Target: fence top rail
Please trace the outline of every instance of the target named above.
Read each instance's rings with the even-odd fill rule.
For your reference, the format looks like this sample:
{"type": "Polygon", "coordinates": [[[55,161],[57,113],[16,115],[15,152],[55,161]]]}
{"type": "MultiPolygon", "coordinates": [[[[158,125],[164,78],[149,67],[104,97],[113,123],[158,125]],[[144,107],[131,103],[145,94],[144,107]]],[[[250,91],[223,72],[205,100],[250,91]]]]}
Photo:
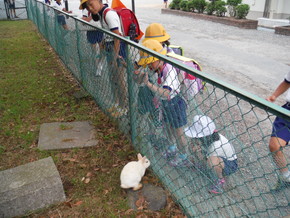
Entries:
{"type": "Polygon", "coordinates": [[[114,33],[105,29],[95,26],[85,21],[73,14],[70,14],[60,10],[50,5],[48,5],[41,1],[33,0],[53,9],[69,17],[93,28],[106,34],[119,39],[125,42],[129,45],[134,47],[139,50],[141,50],[162,60],[172,65],[177,68],[195,76],[211,84],[242,99],[261,108],[274,114],[275,115],[290,121],[289,115],[289,111],[285,109],[280,106],[270,102],[258,96],[246,91],[239,88],[233,85],[223,81],[220,79],[212,75],[204,73],[198,70],[191,68],[187,65],[183,65],[182,63],[171,58],[153,51],[135,42],[114,33]]]}

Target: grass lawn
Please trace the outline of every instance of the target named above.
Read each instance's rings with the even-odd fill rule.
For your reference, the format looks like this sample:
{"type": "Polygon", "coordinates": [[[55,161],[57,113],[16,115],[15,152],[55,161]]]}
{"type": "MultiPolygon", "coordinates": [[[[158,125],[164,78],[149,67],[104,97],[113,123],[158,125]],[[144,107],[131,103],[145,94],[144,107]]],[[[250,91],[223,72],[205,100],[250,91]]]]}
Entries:
{"type": "MultiPolygon", "coordinates": [[[[102,113],[92,99],[88,97],[77,101],[73,94],[81,89],[69,72],[65,69],[52,49],[37,31],[33,23],[29,21],[0,21],[0,149],[0,171],[4,170],[47,157],[52,156],[63,181],[67,201],[27,215],[29,217],[157,217],[183,217],[182,212],[175,203],[168,196],[168,205],[163,211],[157,212],[147,211],[146,207],[141,210],[135,211],[129,210],[125,191],[120,188],[119,176],[122,168],[128,161],[136,160],[136,153],[127,138],[119,132],[112,121],[102,113]],[[52,151],[40,151],[37,147],[39,130],[41,123],[57,122],[82,121],[89,120],[96,128],[99,145],[95,147],[82,149],[72,149],[52,151]],[[84,176],[89,179],[83,180],[84,176]]],[[[160,185],[158,180],[149,169],[142,182],[160,185]]]]}

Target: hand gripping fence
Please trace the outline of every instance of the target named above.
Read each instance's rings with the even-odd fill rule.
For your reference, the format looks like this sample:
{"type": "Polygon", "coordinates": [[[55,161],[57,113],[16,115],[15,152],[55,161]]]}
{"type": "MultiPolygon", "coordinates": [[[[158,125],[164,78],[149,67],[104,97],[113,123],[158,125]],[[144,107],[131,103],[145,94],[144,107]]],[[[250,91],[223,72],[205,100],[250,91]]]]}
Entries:
{"type": "MultiPolygon", "coordinates": [[[[186,66],[177,61],[150,51],[140,45],[98,27],[94,27],[78,18],[68,15],[45,4],[34,0],[27,0],[27,7],[29,19],[33,21],[42,35],[47,40],[63,62],[84,89],[93,97],[97,105],[109,116],[116,121],[120,130],[130,138],[134,148],[150,159],[152,169],[172,195],[188,217],[283,217],[290,213],[290,188],[285,188],[281,190],[274,189],[279,177],[279,170],[274,162],[268,147],[273,122],[276,116],[284,118],[289,122],[289,111],[204,73],[186,66]],[[143,84],[144,74],[134,74],[135,62],[139,60],[139,50],[141,50],[171,65],[203,80],[205,87],[193,96],[188,96],[180,85],[179,92],[175,94],[180,100],[185,102],[186,108],[182,108],[182,104],[163,99],[143,84]],[[216,165],[211,161],[211,154],[228,151],[226,147],[211,147],[213,142],[206,137],[202,139],[189,137],[182,131],[188,127],[194,128],[193,122],[197,115],[209,117],[215,125],[215,130],[209,129],[222,135],[229,141],[224,144],[230,144],[237,158],[237,166],[234,173],[224,176],[225,182],[218,180],[218,170],[226,165],[223,158],[216,165]],[[187,112],[181,116],[187,121],[178,133],[174,123],[179,116],[181,111],[187,112]],[[114,38],[119,40],[123,58],[115,54],[113,43],[114,38]],[[220,194],[212,193],[213,189],[220,194]]],[[[148,68],[141,68],[148,76],[152,84],[159,85],[158,80],[148,68]]],[[[289,163],[289,144],[281,150],[289,163]]],[[[234,153],[228,160],[235,159],[234,153]]],[[[226,174],[226,166],[222,172],[226,174]]],[[[178,78],[171,78],[172,82],[178,78]]],[[[196,123],[202,124],[200,120],[196,123]]]]}

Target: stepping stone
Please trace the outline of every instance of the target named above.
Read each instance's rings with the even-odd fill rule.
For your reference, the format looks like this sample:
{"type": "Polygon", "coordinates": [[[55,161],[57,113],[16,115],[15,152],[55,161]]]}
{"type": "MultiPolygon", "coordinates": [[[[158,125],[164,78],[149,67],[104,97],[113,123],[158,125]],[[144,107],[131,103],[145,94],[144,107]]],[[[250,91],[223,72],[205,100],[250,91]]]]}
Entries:
{"type": "Polygon", "coordinates": [[[150,184],[143,184],[143,188],[137,191],[133,191],[132,189],[127,189],[128,203],[129,207],[135,210],[138,209],[136,205],[136,203],[141,196],[148,202],[147,208],[152,211],[158,211],[162,209],[166,206],[167,202],[167,197],[166,193],[162,187],[155,186],[150,184]]]}
{"type": "Polygon", "coordinates": [[[61,179],[56,167],[51,157],[43,159],[0,172],[0,217],[11,217],[24,215],[28,212],[43,208],[56,203],[62,202],[66,200],[61,179]]]}
{"type": "Polygon", "coordinates": [[[63,122],[45,123],[40,126],[40,132],[39,137],[38,146],[40,150],[52,150],[57,149],[78,148],[95,146],[99,143],[95,138],[96,129],[87,121],[79,121],[77,122],[63,122]]]}

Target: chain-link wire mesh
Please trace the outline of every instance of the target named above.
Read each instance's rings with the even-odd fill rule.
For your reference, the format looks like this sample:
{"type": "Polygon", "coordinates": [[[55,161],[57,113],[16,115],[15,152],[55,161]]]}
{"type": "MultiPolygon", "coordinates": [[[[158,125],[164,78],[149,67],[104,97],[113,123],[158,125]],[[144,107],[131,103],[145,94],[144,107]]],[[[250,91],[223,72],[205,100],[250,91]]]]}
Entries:
{"type": "MultiPolygon", "coordinates": [[[[279,170],[272,159],[272,155],[268,147],[273,122],[276,116],[282,117],[289,122],[289,112],[258,97],[238,89],[215,78],[193,69],[177,61],[150,51],[133,42],[115,35],[108,31],[92,26],[78,18],[70,16],[40,2],[27,0],[28,16],[37,26],[39,30],[55,50],[63,62],[82,86],[95,100],[99,107],[119,125],[120,130],[130,137],[135,148],[150,159],[153,171],[171,193],[187,215],[191,217],[242,217],[246,216],[263,217],[280,217],[290,214],[289,201],[290,188],[286,188],[279,190],[274,188],[278,180],[279,170]],[[177,74],[178,70],[182,70],[203,80],[205,85],[203,89],[193,95],[188,95],[184,86],[177,77],[171,78],[172,83],[179,84],[178,91],[170,100],[162,98],[143,83],[146,74],[135,74],[136,64],[140,57],[139,50],[145,51],[175,67],[173,71],[177,74]],[[193,125],[196,115],[205,115],[213,120],[205,125],[214,137],[193,137],[198,124],[202,125],[205,121],[199,120],[193,125]],[[230,158],[220,159],[218,163],[214,164],[216,155],[209,155],[219,151],[210,149],[216,141],[215,137],[224,142],[215,149],[220,149],[226,152],[232,152],[230,158]],[[223,173],[227,174],[226,168],[233,170],[232,174],[224,176],[225,182],[219,176],[220,171],[224,166],[223,173]],[[116,55],[114,48],[114,41],[120,43],[121,54],[116,55]],[[211,193],[213,189],[221,194],[211,193]],[[215,126],[211,129],[213,122],[215,126]]],[[[147,68],[139,70],[148,74],[150,82],[156,86],[160,86],[157,76],[147,68]]],[[[289,146],[285,146],[283,150],[286,160],[289,160],[289,146]]]]}

